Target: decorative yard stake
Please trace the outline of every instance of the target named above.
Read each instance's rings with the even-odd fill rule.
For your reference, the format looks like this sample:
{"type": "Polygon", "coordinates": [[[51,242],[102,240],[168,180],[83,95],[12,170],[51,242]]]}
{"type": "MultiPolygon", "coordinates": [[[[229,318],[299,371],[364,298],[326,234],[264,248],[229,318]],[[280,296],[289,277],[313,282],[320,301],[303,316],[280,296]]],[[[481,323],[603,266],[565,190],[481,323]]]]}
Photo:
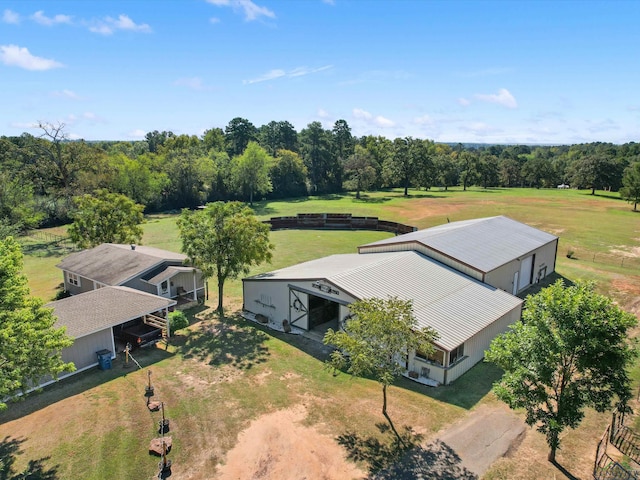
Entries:
{"type": "Polygon", "coordinates": [[[149,369],[148,374],[148,384],[145,388],[145,395],[146,397],[150,397],[154,395],[154,388],[151,384],[151,375],[152,373],[149,369]]]}
{"type": "Polygon", "coordinates": [[[159,424],[159,434],[163,435],[168,432],[169,432],[169,427],[170,423],[169,419],[166,419],[165,416],[164,402],[161,403],[162,418],[163,419],[158,422],[159,424]]]}
{"type": "Polygon", "coordinates": [[[163,479],[167,478],[171,476],[171,469],[172,461],[167,459],[167,448],[166,443],[163,438],[162,445],[162,460],[159,464],[159,469],[158,478],[163,479]]]}

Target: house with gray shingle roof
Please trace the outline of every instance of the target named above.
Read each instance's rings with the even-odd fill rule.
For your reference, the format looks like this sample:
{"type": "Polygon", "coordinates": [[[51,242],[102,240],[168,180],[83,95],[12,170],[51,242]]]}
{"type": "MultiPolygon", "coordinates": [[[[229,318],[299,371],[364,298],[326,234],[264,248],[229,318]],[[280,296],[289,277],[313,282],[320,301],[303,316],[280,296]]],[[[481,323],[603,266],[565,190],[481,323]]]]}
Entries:
{"type": "Polygon", "coordinates": [[[104,243],[91,249],[84,250],[70,255],[56,266],[64,272],[64,290],[73,295],[90,291],[106,286],[127,286],[145,292],[171,299],[185,298],[194,301],[205,296],[205,287],[201,272],[196,268],[185,265],[188,259],[185,255],[147,246],[104,243]]]}
{"type": "Polygon", "coordinates": [[[434,328],[439,336],[435,343],[436,353],[428,356],[420,352],[410,352],[405,361],[408,374],[427,383],[447,384],[455,380],[482,359],[492,340],[520,318],[523,302],[520,297],[530,286],[554,272],[558,237],[505,217],[491,217],[452,223],[393,237],[359,247],[359,254],[334,255],[243,279],[244,314],[248,318],[260,318],[275,326],[287,324],[321,340],[327,328],[337,329],[349,316],[349,305],[359,299],[396,297],[412,301],[415,317],[419,326],[434,328]]]}
{"type": "Polygon", "coordinates": [[[55,327],[65,327],[67,335],[74,340],[73,344],[62,351],[62,357],[65,362],[73,362],[77,370],[66,375],[75,374],[98,365],[97,352],[107,350],[111,353],[111,358],[115,358],[117,350],[114,335],[114,329],[150,315],[160,314],[166,316],[169,309],[176,305],[176,301],[122,286],[101,288],[45,304],[45,307],[52,308],[54,314],[57,318],[55,327]]]}

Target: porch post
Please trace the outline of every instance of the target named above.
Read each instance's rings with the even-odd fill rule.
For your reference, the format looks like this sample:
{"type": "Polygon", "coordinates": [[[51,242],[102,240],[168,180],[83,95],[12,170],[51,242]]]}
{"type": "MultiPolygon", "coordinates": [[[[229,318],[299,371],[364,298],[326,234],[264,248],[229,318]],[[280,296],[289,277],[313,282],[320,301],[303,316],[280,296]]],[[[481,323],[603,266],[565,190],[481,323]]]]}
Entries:
{"type": "Polygon", "coordinates": [[[193,273],[193,300],[197,302],[197,286],[196,275],[196,271],[194,268],[193,273]]]}
{"type": "Polygon", "coordinates": [[[168,312],[168,307],[165,307],[165,317],[166,321],[167,337],[167,341],[170,337],[170,319],[168,315],[169,311],[168,312]]]}

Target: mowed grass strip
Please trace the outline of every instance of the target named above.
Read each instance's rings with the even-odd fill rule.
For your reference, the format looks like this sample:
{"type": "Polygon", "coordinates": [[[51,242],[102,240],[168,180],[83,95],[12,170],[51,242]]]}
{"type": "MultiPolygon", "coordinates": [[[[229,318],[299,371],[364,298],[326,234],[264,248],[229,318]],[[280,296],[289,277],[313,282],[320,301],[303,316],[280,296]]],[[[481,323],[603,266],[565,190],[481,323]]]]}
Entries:
{"type": "MultiPolygon", "coordinates": [[[[54,478],[151,478],[157,471],[158,458],[147,455],[149,441],[157,435],[158,414],[147,411],[143,392],[151,369],[156,398],[165,402],[175,448],[170,455],[182,478],[212,478],[215,467],[235,444],[239,433],[260,415],[303,403],[307,409],[306,423],[335,438],[353,431],[364,437],[384,439],[375,425],[381,421],[381,387],[371,380],[333,374],[324,367],[322,354],[298,338],[271,332],[236,318],[232,307],[222,321],[209,311],[192,312],[192,328],[177,336],[169,350],[151,349],[134,353],[146,370],[123,369],[120,355],[111,371],[88,371],[19,402],[0,415],[0,438],[22,440],[14,466],[17,472],[33,460],[57,474],[54,478]]],[[[625,304],[640,294],[638,271],[614,265],[594,263],[589,258],[567,259],[563,249],[573,246],[607,254],[613,249],[634,249],[640,236],[640,219],[626,203],[606,194],[591,196],[585,191],[510,189],[453,189],[446,191],[412,191],[408,199],[399,191],[369,193],[360,201],[349,195],[286,202],[259,202],[255,208],[261,219],[310,212],[350,213],[406,223],[422,228],[443,223],[485,216],[506,215],[557,235],[561,237],[557,271],[570,280],[597,279],[599,288],[625,304]],[[619,288],[621,278],[629,285],[625,292],[619,288]]],[[[500,373],[494,366],[480,364],[449,387],[430,389],[402,379],[389,390],[389,411],[397,427],[410,426],[429,438],[479,404],[496,402],[489,389],[500,373]]],[[[357,245],[388,237],[389,233],[302,230],[273,232],[271,238],[276,247],[272,264],[257,266],[251,275],[336,253],[355,253],[357,245]]],[[[485,478],[553,478],[559,471],[545,464],[546,446],[541,435],[531,430],[513,455],[498,462],[485,478]]],[[[587,419],[577,430],[566,432],[558,459],[577,478],[588,478],[595,446],[609,417],[589,412],[587,419]]],[[[25,267],[33,293],[50,301],[63,277],[56,267],[64,253],[42,249],[33,249],[25,258],[25,267]]],[[[152,215],[145,225],[144,244],[180,251],[175,215],[152,215]]],[[[241,306],[241,280],[225,284],[225,306],[241,306]]],[[[211,306],[217,303],[215,282],[210,282],[211,306]]]]}

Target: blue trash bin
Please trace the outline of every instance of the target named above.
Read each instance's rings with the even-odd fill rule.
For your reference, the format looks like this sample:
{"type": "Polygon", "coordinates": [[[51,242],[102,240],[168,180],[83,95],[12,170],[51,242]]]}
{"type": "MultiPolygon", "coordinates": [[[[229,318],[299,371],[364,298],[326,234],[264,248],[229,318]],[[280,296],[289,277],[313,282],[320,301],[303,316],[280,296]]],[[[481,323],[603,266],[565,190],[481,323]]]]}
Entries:
{"type": "Polygon", "coordinates": [[[111,369],[111,351],[106,349],[96,352],[98,359],[98,369],[104,370],[111,369]]]}

